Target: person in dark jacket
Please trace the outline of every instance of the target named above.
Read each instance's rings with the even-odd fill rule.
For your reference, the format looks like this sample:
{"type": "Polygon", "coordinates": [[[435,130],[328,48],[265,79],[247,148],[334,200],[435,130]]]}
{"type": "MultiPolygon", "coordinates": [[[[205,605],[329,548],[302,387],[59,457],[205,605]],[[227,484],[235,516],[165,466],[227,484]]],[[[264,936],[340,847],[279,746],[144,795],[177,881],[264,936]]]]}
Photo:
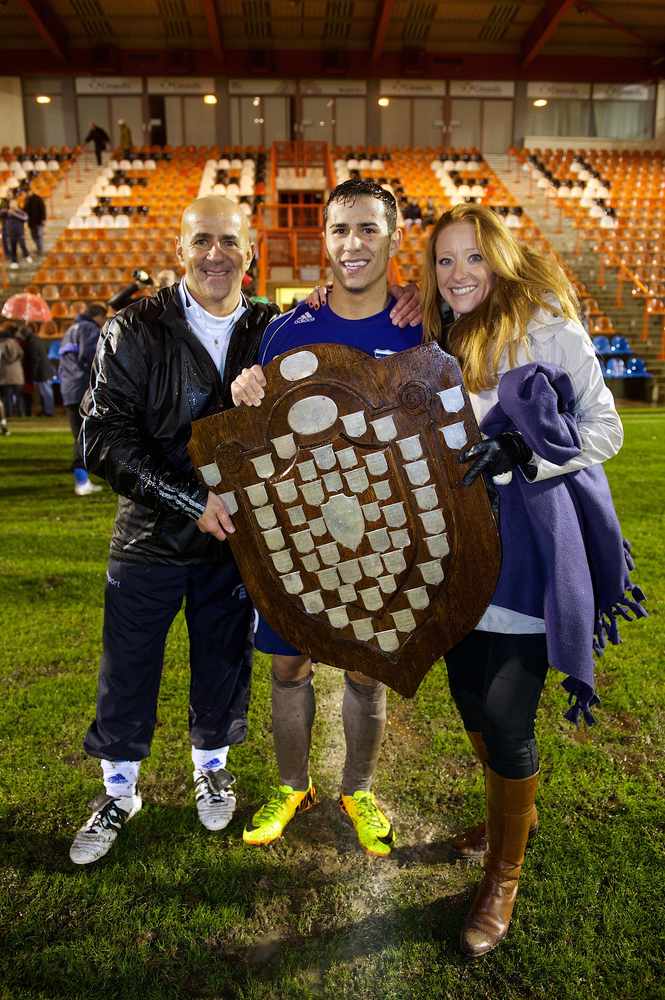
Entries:
{"type": "Polygon", "coordinates": [[[92,122],[89,131],[83,142],[92,142],[94,147],[97,165],[102,166],[102,153],[110,142],[110,138],[104,129],[92,122]]]}
{"type": "Polygon", "coordinates": [[[7,434],[6,419],[13,416],[23,416],[22,401],[22,386],[24,381],[23,358],[23,350],[17,338],[17,326],[5,321],[0,328],[0,398],[3,404],[3,410],[0,419],[5,421],[2,433],[7,434]]]}
{"type": "Polygon", "coordinates": [[[142,807],[137,787],[139,764],[150,753],[167,632],[184,599],[189,634],[191,679],[189,716],[196,803],[200,820],[207,829],[221,830],[230,822],[236,802],[226,761],[229,747],[242,742],[246,737],[251,659],[249,639],[251,605],[225,539],[234,528],[222,500],[200,482],[187,454],[192,420],[233,405],[229,386],[243,368],[253,364],[265,326],[278,311],[275,305],[251,303],[241,294],[241,281],[254,256],[246,221],[236,205],[224,198],[210,196],[194,201],[183,214],[177,253],[186,273],[181,282],[129,305],[107,322],[99,341],[89,390],[82,403],[82,446],[87,469],[102,475],[119,495],[108,566],[103,641],[96,716],[84,740],[86,752],[101,759],[105,790],[93,804],[93,813],[76,835],[69,854],[74,863],[87,865],[107,853],[125,822],[142,807]]]}
{"type": "Polygon", "coordinates": [[[10,198],[6,221],[6,226],[11,260],[10,269],[18,269],[17,248],[20,248],[27,263],[32,263],[32,258],[29,254],[25,241],[24,230],[29,215],[19,207],[17,198],[10,198]]]}
{"type": "Polygon", "coordinates": [[[45,203],[43,199],[38,193],[31,191],[28,195],[24,203],[24,210],[27,214],[28,227],[38,255],[43,256],[43,233],[47,215],[45,203]]]}
{"type": "Polygon", "coordinates": [[[80,433],[82,420],[79,409],[83,397],[89,385],[92,365],[101,329],[106,319],[106,307],[97,302],[87,306],[65,333],[59,349],[59,368],[58,372],[63,404],[67,412],[74,441],[74,447],[72,468],[75,484],[75,492],[77,496],[86,496],[100,491],[102,487],[90,481],[81,450],[80,433]]]}
{"type": "MultiPolygon", "coordinates": [[[[39,393],[42,409],[40,415],[50,417],[54,416],[54,398],[51,382],[53,373],[49,359],[47,343],[38,336],[33,324],[27,323],[19,331],[19,339],[24,355],[23,359],[25,384],[36,387],[39,393]]],[[[32,391],[30,397],[30,404],[32,400],[32,391]]]]}

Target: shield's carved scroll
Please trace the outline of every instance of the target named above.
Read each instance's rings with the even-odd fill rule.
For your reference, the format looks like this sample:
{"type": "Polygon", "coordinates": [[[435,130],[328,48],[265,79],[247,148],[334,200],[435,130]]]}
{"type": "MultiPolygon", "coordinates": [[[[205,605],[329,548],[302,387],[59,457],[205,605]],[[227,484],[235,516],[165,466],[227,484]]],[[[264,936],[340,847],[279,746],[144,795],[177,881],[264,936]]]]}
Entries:
{"type": "Polygon", "coordinates": [[[473,628],[487,606],[496,584],[500,560],[499,539],[482,478],[469,489],[460,484],[466,467],[458,463],[459,451],[480,437],[456,360],[431,343],[377,361],[349,348],[328,344],[293,350],[266,366],[267,392],[260,408],[242,407],[195,421],[189,451],[205,483],[225,499],[237,529],[230,542],[245,583],[262,614],[283,637],[317,661],[365,672],[408,696],[413,695],[431,664],[473,628]]]}

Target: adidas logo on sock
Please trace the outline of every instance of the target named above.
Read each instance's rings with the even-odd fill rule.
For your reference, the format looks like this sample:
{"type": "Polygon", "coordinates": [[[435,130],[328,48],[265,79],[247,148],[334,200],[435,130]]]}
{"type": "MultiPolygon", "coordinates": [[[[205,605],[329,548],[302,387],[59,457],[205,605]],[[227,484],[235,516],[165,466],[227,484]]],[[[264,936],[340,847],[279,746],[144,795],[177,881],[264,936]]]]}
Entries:
{"type": "Polygon", "coordinates": [[[127,778],[121,773],[117,773],[112,775],[107,779],[109,784],[127,784],[127,778]]]}
{"type": "Polygon", "coordinates": [[[220,766],[221,766],[221,762],[219,758],[216,757],[206,762],[202,766],[202,770],[208,770],[215,769],[220,766]]]}
{"type": "Polygon", "coordinates": [[[294,326],[302,323],[309,323],[315,321],[315,317],[308,311],[304,313],[294,321],[294,326]]]}

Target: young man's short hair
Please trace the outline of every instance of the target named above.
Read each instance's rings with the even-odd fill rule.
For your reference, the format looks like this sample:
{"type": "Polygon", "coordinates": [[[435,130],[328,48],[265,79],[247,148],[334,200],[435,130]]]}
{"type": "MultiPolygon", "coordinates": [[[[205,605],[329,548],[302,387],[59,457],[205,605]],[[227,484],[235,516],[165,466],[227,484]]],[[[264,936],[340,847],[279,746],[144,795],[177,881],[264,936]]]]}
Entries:
{"type": "Polygon", "coordinates": [[[327,223],[330,205],[337,202],[353,205],[358,197],[374,198],[383,204],[389,233],[391,236],[397,225],[397,208],[395,198],[390,192],[373,181],[353,178],[336,186],[331,192],[324,209],[324,227],[327,223]]]}

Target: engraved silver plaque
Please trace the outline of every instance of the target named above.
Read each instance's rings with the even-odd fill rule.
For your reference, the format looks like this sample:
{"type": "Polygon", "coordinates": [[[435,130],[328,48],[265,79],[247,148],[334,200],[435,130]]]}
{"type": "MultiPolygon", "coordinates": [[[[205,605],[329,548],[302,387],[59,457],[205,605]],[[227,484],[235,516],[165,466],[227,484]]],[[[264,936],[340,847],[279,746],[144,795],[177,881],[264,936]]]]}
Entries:
{"type": "Polygon", "coordinates": [[[386,456],[384,452],[376,452],[364,456],[364,460],[371,476],[380,476],[385,474],[388,468],[386,456]]]}
{"type": "Polygon", "coordinates": [[[333,447],[329,444],[311,450],[315,462],[319,469],[324,470],[328,470],[333,469],[336,463],[336,459],[333,447]]]}
{"type": "Polygon", "coordinates": [[[292,381],[297,381],[308,377],[316,372],[319,363],[318,359],[314,353],[310,351],[301,351],[296,354],[290,355],[282,360],[280,364],[280,373],[285,380],[292,381]]]}
{"type": "Polygon", "coordinates": [[[326,396],[317,395],[304,398],[294,403],[288,411],[287,421],[292,430],[299,434],[308,435],[319,433],[331,427],[337,421],[338,411],[337,406],[331,398],[326,396]]]}
{"type": "Polygon", "coordinates": [[[329,566],[336,565],[340,560],[340,556],[338,547],[336,543],[328,543],[318,547],[318,552],[323,563],[329,566]]]}
{"type": "Polygon", "coordinates": [[[293,479],[279,482],[275,484],[275,488],[280,500],[285,504],[291,503],[298,498],[298,493],[293,479]]]}
{"type": "Polygon", "coordinates": [[[422,447],[419,434],[401,439],[397,442],[403,458],[405,462],[413,461],[422,457],[422,447]]]}
{"type": "Polygon", "coordinates": [[[280,550],[285,548],[285,541],[281,528],[273,528],[273,529],[261,532],[268,550],[275,551],[280,550]]]}
{"type": "Polygon", "coordinates": [[[435,486],[427,486],[413,490],[414,497],[420,510],[427,511],[437,506],[438,502],[438,498],[435,486]]]}
{"type": "Polygon", "coordinates": [[[428,607],[430,603],[426,587],[421,587],[410,589],[405,591],[405,594],[412,608],[416,610],[420,610],[428,607]]]}
{"type": "Polygon", "coordinates": [[[397,432],[394,421],[392,416],[386,416],[370,422],[374,430],[376,436],[379,441],[388,441],[392,440],[397,436],[397,432]]]}
{"type": "Polygon", "coordinates": [[[404,468],[407,474],[409,481],[412,485],[420,486],[426,483],[430,480],[430,473],[427,460],[423,459],[405,465],[404,468]]]}
{"type": "Polygon", "coordinates": [[[291,525],[295,527],[305,524],[307,520],[302,506],[294,506],[286,508],[291,525]]]}
{"type": "Polygon", "coordinates": [[[234,491],[230,491],[220,495],[220,498],[224,503],[230,516],[238,512],[238,502],[234,491]]]}
{"type": "Polygon", "coordinates": [[[363,411],[359,411],[341,417],[346,433],[351,437],[358,437],[363,435],[367,429],[365,415],[363,411]]]}
{"type": "Polygon", "coordinates": [[[252,459],[251,460],[257,474],[261,479],[266,479],[273,475],[274,475],[275,470],[272,457],[269,453],[252,459]]]}
{"type": "Polygon", "coordinates": [[[374,502],[362,505],[362,510],[366,521],[370,523],[380,519],[381,515],[379,506],[377,502],[374,502]]]}
{"type": "Polygon", "coordinates": [[[266,489],[263,484],[256,484],[244,488],[253,506],[265,506],[268,502],[268,497],[266,489]]]}
{"type": "Polygon", "coordinates": [[[333,493],[342,491],[343,485],[341,477],[338,472],[332,472],[323,476],[324,484],[329,493],[333,493]]]}
{"type": "Polygon", "coordinates": [[[360,505],[356,496],[350,497],[343,494],[336,494],[326,503],[321,506],[321,511],[329,532],[334,539],[353,551],[356,550],[362,539],[365,529],[365,523],[360,505]]]}
{"type": "Polygon", "coordinates": [[[382,508],[382,513],[389,528],[398,528],[403,526],[407,520],[404,503],[400,502],[382,508]]]}
{"type": "Polygon", "coordinates": [[[461,386],[457,385],[437,393],[446,412],[453,413],[459,412],[464,406],[464,399],[461,386]]]}
{"type": "Polygon", "coordinates": [[[395,623],[396,628],[400,631],[408,633],[412,631],[416,628],[416,621],[410,609],[404,609],[391,614],[392,617],[395,623]]]}
{"type": "Polygon", "coordinates": [[[317,473],[314,461],[308,460],[297,464],[301,479],[305,482],[313,480],[317,477],[317,473]]]}
{"type": "Polygon", "coordinates": [[[319,506],[323,503],[324,497],[324,493],[320,479],[314,482],[304,484],[299,488],[307,504],[311,506],[319,506]]]}
{"type": "Polygon", "coordinates": [[[303,531],[292,533],[291,538],[296,547],[297,551],[302,554],[310,553],[314,548],[314,544],[310,530],[301,530],[303,531]]]}
{"type": "Polygon", "coordinates": [[[376,554],[369,555],[360,557],[360,563],[365,576],[376,578],[383,573],[383,564],[380,556],[376,554]]]}
{"type": "Polygon", "coordinates": [[[460,449],[466,445],[467,441],[467,435],[463,421],[445,426],[440,429],[449,448],[454,449],[460,449]]]}
{"type": "Polygon", "coordinates": [[[261,508],[255,508],[254,512],[257,522],[262,529],[267,529],[275,527],[277,520],[273,505],[268,505],[261,508]]]}
{"type": "Polygon", "coordinates": [[[386,528],[381,528],[367,533],[367,535],[370,545],[375,552],[383,552],[387,550],[391,547],[390,537],[386,528]]]}
{"type": "Polygon", "coordinates": [[[386,631],[376,632],[376,638],[380,647],[387,652],[392,652],[399,648],[399,641],[395,630],[384,630],[386,631]]]}
{"type": "Polygon", "coordinates": [[[369,618],[352,621],[352,627],[356,638],[361,641],[369,641],[374,635],[374,630],[372,624],[372,620],[369,618]]]}
{"type": "Polygon", "coordinates": [[[425,583],[431,585],[435,586],[439,584],[443,581],[444,575],[440,562],[436,560],[418,564],[418,568],[425,583]]]}
{"type": "Polygon", "coordinates": [[[441,558],[448,554],[450,550],[446,533],[442,533],[433,536],[425,538],[425,543],[429,553],[432,557],[441,558]]]}
{"type": "Polygon", "coordinates": [[[318,613],[324,610],[324,603],[320,591],[313,591],[300,596],[306,611],[312,614],[318,613]]]}
{"type": "Polygon", "coordinates": [[[424,513],[419,515],[425,531],[428,535],[441,533],[446,527],[442,511],[439,509],[424,513]]]}
{"type": "Polygon", "coordinates": [[[398,575],[406,570],[406,562],[402,550],[392,551],[382,554],[382,560],[387,571],[394,575],[398,575]]]}
{"type": "Polygon", "coordinates": [[[356,583],[362,578],[362,574],[358,559],[354,559],[343,562],[340,562],[337,567],[340,575],[345,584],[352,584],[356,583]]]}
{"type": "Polygon", "coordinates": [[[382,607],[383,601],[380,591],[378,587],[364,589],[359,591],[360,596],[366,609],[369,611],[375,611],[382,607]]]}
{"type": "Polygon", "coordinates": [[[299,594],[304,589],[300,572],[294,572],[283,576],[280,578],[288,594],[299,594]]]}
{"type": "Polygon", "coordinates": [[[279,458],[287,460],[293,457],[296,453],[296,446],[293,434],[288,434],[286,435],[272,439],[271,442],[279,458]]]}
{"type": "Polygon", "coordinates": [[[222,477],[219,468],[215,462],[199,467],[199,472],[200,472],[206,485],[213,487],[217,486],[221,481],[222,477]]]}
{"type": "Polygon", "coordinates": [[[337,452],[337,458],[342,469],[349,469],[356,465],[357,465],[357,457],[354,448],[350,447],[341,450],[337,452]]]}
{"type": "Polygon", "coordinates": [[[365,469],[355,469],[344,473],[344,476],[350,489],[356,494],[361,493],[368,489],[369,483],[365,469]]]}
{"type": "Polygon", "coordinates": [[[340,585],[340,579],[336,568],[333,567],[324,569],[318,572],[318,579],[322,589],[325,590],[336,590],[340,585]]]}
{"type": "Polygon", "coordinates": [[[349,621],[347,610],[345,606],[339,606],[327,610],[327,614],[331,625],[335,628],[342,628],[348,625],[349,621]]]}
{"type": "Polygon", "coordinates": [[[355,602],[357,599],[356,591],[354,586],[350,584],[344,584],[338,588],[338,593],[340,601],[346,604],[355,602]]]}
{"type": "Polygon", "coordinates": [[[293,560],[288,550],[284,550],[275,553],[271,553],[271,558],[276,571],[280,574],[289,573],[293,568],[293,560]]]}
{"type": "Polygon", "coordinates": [[[391,497],[392,493],[389,480],[385,480],[380,482],[371,484],[377,500],[381,501],[389,499],[391,497]]]}

